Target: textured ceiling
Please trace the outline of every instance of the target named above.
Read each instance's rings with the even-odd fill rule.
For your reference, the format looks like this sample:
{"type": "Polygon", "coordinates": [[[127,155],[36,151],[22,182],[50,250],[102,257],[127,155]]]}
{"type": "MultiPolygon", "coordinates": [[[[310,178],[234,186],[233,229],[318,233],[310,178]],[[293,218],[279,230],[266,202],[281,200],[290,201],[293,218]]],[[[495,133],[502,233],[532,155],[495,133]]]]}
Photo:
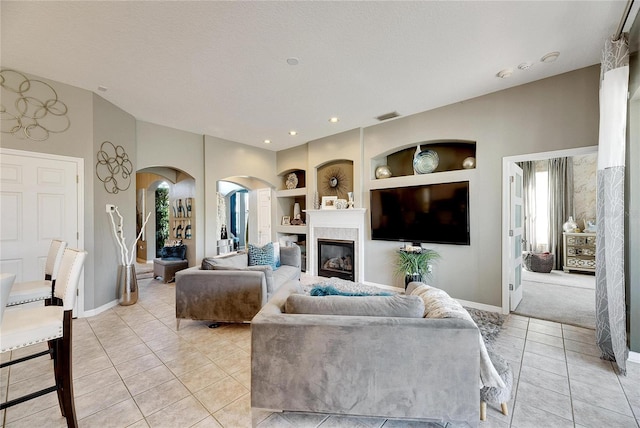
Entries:
{"type": "Polygon", "coordinates": [[[140,120],[274,150],[279,150],[343,131],[377,123],[376,116],[393,111],[405,116],[598,63],[604,40],[615,32],[625,7],[625,1],[389,2],[153,2],[73,2],[1,1],[1,66],[12,68],[96,92],[140,120]],[[544,54],[554,51],[562,52],[557,62],[546,64],[539,61],[544,54]],[[496,72],[509,67],[516,69],[509,79],[497,79],[496,72]],[[534,63],[527,71],[517,70],[518,63],[534,63]],[[291,67],[285,60],[289,57],[299,58],[299,64],[291,67]],[[337,125],[327,122],[332,115],[341,118],[337,125]],[[287,134],[292,128],[299,132],[295,138],[287,134]],[[108,92],[98,92],[99,84],[108,88],[108,92]],[[271,139],[273,144],[265,145],[263,139],[271,139]]]}

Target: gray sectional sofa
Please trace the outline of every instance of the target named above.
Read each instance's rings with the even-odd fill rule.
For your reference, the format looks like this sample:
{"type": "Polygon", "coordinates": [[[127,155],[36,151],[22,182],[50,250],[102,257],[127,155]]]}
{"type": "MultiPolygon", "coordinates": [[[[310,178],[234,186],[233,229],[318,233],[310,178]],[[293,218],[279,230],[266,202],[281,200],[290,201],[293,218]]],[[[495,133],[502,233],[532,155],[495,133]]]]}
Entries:
{"type": "Polygon", "coordinates": [[[176,272],[176,316],[178,329],[181,319],[207,320],[217,322],[249,322],[266,303],[273,293],[286,283],[299,281],[301,270],[301,252],[298,246],[280,248],[280,266],[275,271],[269,266],[248,266],[248,255],[244,253],[236,253],[221,257],[207,258],[203,259],[202,265],[176,272]]]}
{"type": "MultiPolygon", "coordinates": [[[[284,312],[295,305],[288,297],[299,290],[295,283],[289,283],[279,289],[252,321],[252,350],[251,401],[253,409],[369,416],[387,418],[453,422],[474,427],[479,423],[479,352],[478,330],[474,323],[466,320],[413,317],[412,309],[404,316],[369,316],[376,313],[373,305],[361,303],[368,297],[346,297],[342,300],[334,298],[343,296],[308,297],[312,299],[332,299],[328,305],[313,303],[312,314],[284,312]],[[318,306],[340,311],[345,299],[350,299],[361,307],[355,311],[366,315],[318,315],[318,306]]],[[[388,303],[395,311],[399,305],[388,303]]],[[[388,307],[378,311],[391,313],[388,307]]]]}

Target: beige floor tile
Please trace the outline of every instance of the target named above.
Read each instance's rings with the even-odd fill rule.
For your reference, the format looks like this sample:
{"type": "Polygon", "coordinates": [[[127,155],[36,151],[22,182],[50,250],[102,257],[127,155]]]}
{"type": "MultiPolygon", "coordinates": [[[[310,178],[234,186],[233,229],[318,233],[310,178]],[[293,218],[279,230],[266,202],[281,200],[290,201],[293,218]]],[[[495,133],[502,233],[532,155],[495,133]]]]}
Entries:
{"type": "Polygon", "coordinates": [[[325,420],[326,420],[328,416],[319,414],[305,413],[285,412],[280,414],[280,416],[295,427],[298,428],[314,428],[321,424],[325,420]]]}
{"type": "Polygon", "coordinates": [[[74,379],[82,377],[104,370],[113,366],[110,360],[106,354],[104,355],[86,360],[74,361],[72,369],[73,369],[73,377],[74,379]]]}
{"type": "Polygon", "coordinates": [[[525,352],[530,352],[541,355],[556,359],[562,361],[566,361],[564,349],[560,348],[550,345],[538,342],[532,341],[527,341],[525,345],[525,352]]]}
{"type": "Polygon", "coordinates": [[[517,396],[517,400],[523,400],[527,405],[556,415],[568,420],[573,420],[571,400],[570,396],[557,393],[537,386],[525,381],[520,381],[518,385],[517,396]]]}
{"type": "Polygon", "coordinates": [[[594,386],[591,384],[572,379],[570,386],[573,400],[578,400],[598,406],[631,417],[635,417],[629,405],[628,399],[621,387],[617,391],[613,389],[599,390],[600,394],[594,395],[594,386]]]}
{"type": "Polygon", "coordinates": [[[184,386],[179,380],[175,379],[134,396],[134,399],[142,412],[146,417],[190,395],[189,391],[184,386]]]}
{"type": "Polygon", "coordinates": [[[616,392],[620,391],[622,387],[617,377],[612,368],[609,369],[596,366],[586,366],[582,364],[578,365],[572,364],[568,364],[568,370],[571,381],[577,380],[588,384],[599,389],[604,389],[616,392]]]}
{"type": "MultiPolygon", "coordinates": [[[[6,409],[6,422],[9,423],[33,414],[49,409],[51,414],[57,413],[57,414],[61,415],[57,397],[57,393],[53,392],[25,402],[6,409]]],[[[9,399],[20,397],[20,394],[13,395],[10,387],[9,392],[9,399]]]]}
{"type": "Polygon", "coordinates": [[[540,428],[544,427],[563,428],[573,428],[574,426],[572,421],[558,416],[552,413],[530,406],[519,401],[517,401],[513,412],[512,427],[523,428],[540,428]]]}
{"type": "Polygon", "coordinates": [[[166,364],[167,362],[172,361],[177,359],[181,359],[193,353],[198,351],[194,346],[185,340],[181,338],[177,342],[173,342],[164,347],[160,350],[154,351],[157,357],[166,364]]]}
{"type": "Polygon", "coordinates": [[[191,395],[183,399],[174,403],[155,413],[147,417],[147,422],[151,428],[159,428],[190,427],[210,416],[209,412],[202,406],[202,404],[191,395]]]}
{"type": "Polygon", "coordinates": [[[211,362],[206,365],[179,375],[178,377],[183,384],[193,393],[201,390],[225,378],[228,374],[226,373],[214,363],[211,362]]]}
{"type": "Polygon", "coordinates": [[[177,376],[188,372],[194,370],[201,368],[211,363],[211,360],[201,353],[196,351],[189,354],[185,355],[181,358],[172,360],[164,364],[177,376]]]}
{"type": "Polygon", "coordinates": [[[132,397],[122,382],[120,381],[107,386],[97,393],[80,396],[75,396],[75,401],[76,415],[78,420],[83,419],[113,405],[129,399],[132,397]]]}
{"type": "Polygon", "coordinates": [[[574,399],[573,402],[575,422],[586,427],[599,428],[603,427],[630,428],[638,428],[637,421],[632,417],[626,416],[622,414],[608,410],[580,400],[574,399]]]}
{"type": "Polygon", "coordinates": [[[520,374],[519,383],[524,381],[536,386],[568,396],[570,395],[569,385],[569,381],[567,377],[523,365],[520,374]]]}
{"type": "Polygon", "coordinates": [[[554,325],[550,325],[542,324],[534,322],[529,322],[528,332],[535,332],[539,333],[553,336],[558,337],[563,337],[563,332],[562,328],[560,324],[554,325]]]}
{"type": "Polygon", "coordinates": [[[243,386],[249,390],[251,389],[251,367],[247,367],[247,368],[241,370],[233,374],[232,377],[242,384],[243,386]]]}
{"type": "Polygon", "coordinates": [[[236,380],[229,376],[220,381],[213,384],[194,394],[197,399],[206,407],[209,412],[214,413],[241,397],[249,392],[249,391],[236,380]]]}
{"type": "Polygon", "coordinates": [[[573,340],[565,339],[564,344],[565,349],[571,351],[577,352],[597,357],[601,356],[601,352],[595,344],[596,343],[588,343],[578,342],[573,340]]]}
{"type": "MultiPolygon", "coordinates": [[[[27,413],[23,413],[21,418],[12,420],[10,421],[8,417],[4,426],[7,428],[33,428],[37,427],[56,428],[66,428],[67,426],[66,419],[62,416],[56,399],[56,405],[40,411],[27,413]]],[[[14,408],[8,409],[7,414],[10,410],[21,406],[20,404],[14,408]]]]}
{"type": "Polygon", "coordinates": [[[596,339],[595,332],[594,330],[584,329],[584,331],[579,330],[567,329],[563,329],[563,335],[564,339],[569,340],[590,344],[596,344],[596,339]]]}
{"type": "Polygon", "coordinates": [[[135,423],[144,419],[142,414],[133,399],[131,398],[103,409],[77,422],[82,427],[127,427],[135,423]]]}
{"type": "Polygon", "coordinates": [[[160,365],[148,370],[131,376],[124,379],[124,382],[130,393],[133,396],[137,395],[148,390],[171,380],[176,379],[174,375],[165,365],[160,365]]]}
{"type": "Polygon", "coordinates": [[[108,368],[80,378],[75,378],[73,383],[74,385],[74,395],[77,397],[90,393],[101,390],[114,383],[123,381],[113,366],[108,368]]]}
{"type": "Polygon", "coordinates": [[[191,428],[223,428],[213,416],[210,416],[192,426],[191,428]]]}
{"type": "MultiPolygon", "coordinates": [[[[53,360],[48,356],[43,356],[29,361],[20,363],[10,366],[10,370],[9,383],[11,384],[23,381],[35,377],[37,377],[48,374],[53,375],[53,360]]],[[[15,356],[11,358],[15,360],[15,356]]]]}
{"type": "Polygon", "coordinates": [[[542,355],[529,352],[525,352],[523,357],[522,364],[524,366],[530,367],[546,371],[566,377],[568,376],[567,369],[567,362],[559,360],[542,355]]]}
{"type": "Polygon", "coordinates": [[[115,367],[118,372],[123,379],[148,370],[163,364],[161,363],[163,362],[159,359],[152,353],[134,359],[117,365],[115,367]]]}
{"type": "MultiPolygon", "coordinates": [[[[183,340],[177,334],[173,333],[151,339],[153,340],[145,341],[145,343],[152,351],[157,352],[167,348],[174,347],[179,347],[183,340]]],[[[187,342],[183,342],[185,346],[190,346],[187,342]]]]}
{"type": "Polygon", "coordinates": [[[239,428],[244,427],[251,428],[252,426],[250,394],[248,393],[235,401],[214,413],[214,417],[220,422],[223,427],[237,427],[239,428]]]}
{"type": "Polygon", "coordinates": [[[529,324],[537,324],[546,326],[552,328],[561,328],[562,324],[556,322],[545,320],[534,318],[530,318],[529,320],[529,324]]]}
{"type": "Polygon", "coordinates": [[[125,345],[125,346],[113,348],[110,348],[107,354],[111,360],[113,365],[115,366],[152,353],[152,351],[147,347],[145,343],[141,343],[136,345],[130,346],[125,345]]]}
{"type": "Polygon", "coordinates": [[[564,346],[562,337],[558,336],[555,336],[543,333],[535,332],[530,329],[527,335],[527,342],[531,341],[545,344],[557,347],[558,348],[563,349],[564,346]]]}
{"type": "Polygon", "coordinates": [[[228,374],[233,374],[243,369],[250,368],[251,364],[251,359],[250,354],[245,351],[238,349],[238,351],[230,355],[214,360],[217,365],[228,374]]]}

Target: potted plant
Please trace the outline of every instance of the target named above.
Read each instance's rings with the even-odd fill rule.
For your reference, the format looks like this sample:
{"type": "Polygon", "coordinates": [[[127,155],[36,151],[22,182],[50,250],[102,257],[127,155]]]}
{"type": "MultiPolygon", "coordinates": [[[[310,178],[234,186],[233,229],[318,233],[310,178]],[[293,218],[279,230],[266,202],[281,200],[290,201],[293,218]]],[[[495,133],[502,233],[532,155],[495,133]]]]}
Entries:
{"type": "Polygon", "coordinates": [[[396,262],[396,274],[404,276],[405,282],[405,288],[411,281],[419,281],[426,282],[431,276],[432,268],[432,264],[441,257],[437,251],[413,246],[415,247],[404,247],[397,251],[398,256],[396,262]]]}

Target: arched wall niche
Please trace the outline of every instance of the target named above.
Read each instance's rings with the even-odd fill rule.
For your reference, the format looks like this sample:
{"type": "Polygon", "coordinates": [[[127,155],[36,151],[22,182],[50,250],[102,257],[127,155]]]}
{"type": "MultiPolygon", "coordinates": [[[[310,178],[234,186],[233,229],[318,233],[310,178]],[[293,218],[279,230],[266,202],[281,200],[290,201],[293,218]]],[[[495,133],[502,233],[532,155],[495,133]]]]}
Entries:
{"type": "Polygon", "coordinates": [[[338,159],[319,164],[316,168],[316,181],[318,196],[320,199],[324,196],[336,196],[340,199],[348,199],[347,192],[354,192],[354,161],[346,159],[338,159]]]}
{"type": "Polygon", "coordinates": [[[165,244],[173,244],[180,241],[188,247],[186,256],[190,266],[195,265],[196,257],[197,228],[195,218],[195,203],[196,185],[194,177],[179,169],[168,166],[154,166],[141,169],[136,174],[136,185],[138,194],[137,205],[137,211],[140,212],[141,201],[144,201],[145,213],[152,212],[145,229],[145,239],[140,241],[137,248],[138,252],[137,257],[139,263],[150,263],[156,256],[156,232],[155,205],[155,192],[162,183],[167,183],[169,190],[169,237],[165,244]],[[186,209],[181,217],[178,212],[178,201],[186,209]],[[191,208],[188,216],[186,211],[187,199],[191,208]]]}

